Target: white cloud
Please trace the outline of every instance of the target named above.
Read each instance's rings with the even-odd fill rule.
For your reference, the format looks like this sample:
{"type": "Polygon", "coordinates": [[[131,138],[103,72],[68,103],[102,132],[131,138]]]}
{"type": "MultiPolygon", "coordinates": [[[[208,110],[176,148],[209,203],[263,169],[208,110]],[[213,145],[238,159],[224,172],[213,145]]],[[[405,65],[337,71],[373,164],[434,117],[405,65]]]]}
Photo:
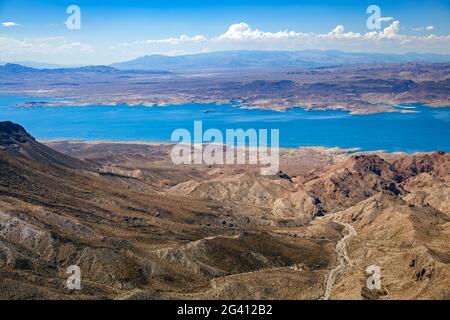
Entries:
{"type": "Polygon", "coordinates": [[[241,22],[242,23],[232,24],[225,33],[221,35],[214,39],[215,40],[248,41],[282,40],[299,38],[303,38],[308,36],[308,34],[304,33],[285,30],[286,31],[272,32],[264,32],[257,29],[252,29],[247,23],[241,22]]]}
{"type": "Polygon", "coordinates": [[[391,17],[382,17],[378,20],[381,22],[391,22],[395,20],[395,18],[391,17]]]}
{"type": "Polygon", "coordinates": [[[176,38],[169,38],[163,39],[149,40],[130,42],[126,42],[119,44],[119,46],[126,47],[149,44],[158,44],[177,45],[191,43],[201,43],[207,40],[206,39],[203,35],[198,35],[191,37],[184,35],[182,35],[176,38]]]}
{"type": "Polygon", "coordinates": [[[20,25],[16,23],[11,21],[6,21],[8,22],[3,22],[1,23],[3,27],[13,27],[18,26],[20,25]]]}
{"type": "Polygon", "coordinates": [[[421,27],[417,27],[412,29],[412,30],[417,32],[422,31],[430,31],[430,32],[434,30],[435,28],[434,26],[430,25],[431,26],[421,27]]]}
{"type": "MultiPolygon", "coordinates": [[[[284,30],[286,31],[272,32],[264,32],[257,29],[253,29],[247,24],[243,22],[231,25],[225,33],[212,39],[216,41],[245,41],[249,42],[258,40],[259,41],[267,41],[294,40],[323,41],[353,39],[393,39],[399,35],[400,27],[400,22],[395,19],[390,25],[379,31],[374,31],[364,34],[352,32],[346,32],[343,25],[337,25],[334,29],[327,33],[323,34],[306,33],[284,30]]],[[[385,18],[385,21],[388,21],[392,18],[385,18]]]]}
{"type": "Polygon", "coordinates": [[[380,31],[374,31],[366,33],[364,36],[367,39],[377,40],[384,39],[393,39],[397,37],[398,37],[400,29],[400,23],[398,20],[394,21],[388,26],[382,30],[380,31]]]}
{"type": "MultiPolygon", "coordinates": [[[[216,36],[208,37],[201,35],[191,36],[183,35],[176,37],[120,43],[110,47],[125,54],[132,47],[148,54],[159,52],[172,52],[182,50],[190,52],[201,52],[206,46],[209,51],[228,50],[296,50],[309,49],[355,51],[400,53],[411,51],[448,53],[450,49],[449,36],[436,36],[431,34],[426,36],[417,36],[401,34],[401,22],[391,17],[383,17],[383,22],[390,22],[384,29],[362,33],[347,31],[343,25],[338,25],[326,33],[309,33],[287,30],[271,32],[253,28],[245,22],[236,23],[229,26],[225,32],[216,36]]],[[[433,27],[429,26],[422,28],[431,32],[433,27]]]]}
{"type": "Polygon", "coordinates": [[[318,33],[308,33],[290,30],[272,31],[265,31],[255,28],[244,22],[232,24],[221,34],[209,37],[200,34],[192,36],[183,35],[160,39],[154,39],[120,43],[112,43],[103,47],[99,43],[93,56],[94,49],[91,45],[77,41],[70,41],[63,37],[54,37],[27,39],[18,39],[7,36],[0,36],[0,60],[36,60],[56,62],[58,59],[66,63],[76,61],[95,61],[101,63],[127,58],[131,55],[135,57],[148,54],[162,54],[171,55],[228,50],[299,50],[310,49],[394,53],[419,52],[431,52],[448,54],[450,50],[450,35],[433,35],[434,26],[422,27],[422,31],[429,31],[424,35],[412,35],[402,34],[400,21],[392,20],[381,30],[359,33],[346,30],[343,25],[337,25],[328,32],[318,33]]]}
{"type": "MultiPolygon", "coordinates": [[[[450,35],[437,36],[432,34],[425,36],[416,36],[401,34],[401,24],[399,20],[394,20],[389,17],[383,20],[392,22],[383,29],[378,31],[372,31],[365,33],[361,33],[346,31],[343,25],[339,25],[334,28],[328,33],[306,33],[286,30],[275,32],[267,32],[251,28],[247,23],[243,22],[231,25],[226,32],[216,37],[212,38],[208,41],[217,46],[222,45],[215,50],[228,49],[296,50],[309,49],[319,49],[323,50],[334,49],[346,51],[389,52],[398,53],[411,51],[426,52],[435,52],[446,53],[450,52],[450,35]],[[228,47],[224,47],[227,43],[228,47]]],[[[430,26],[425,30],[432,31],[434,27],[430,26]]]]}
{"type": "Polygon", "coordinates": [[[264,32],[257,29],[253,29],[247,24],[243,22],[231,25],[225,33],[212,39],[216,41],[245,41],[249,42],[256,41],[265,41],[269,43],[270,41],[293,40],[323,41],[353,39],[391,39],[397,37],[400,30],[400,22],[397,19],[381,31],[374,31],[364,34],[352,32],[346,32],[343,25],[339,25],[329,32],[325,34],[306,33],[284,30],[286,31],[272,32],[264,32]]]}
{"type": "MultiPolygon", "coordinates": [[[[224,33],[211,37],[200,35],[191,37],[184,35],[177,37],[162,39],[138,41],[116,45],[117,50],[122,49],[124,54],[129,51],[129,47],[134,47],[141,52],[148,54],[159,52],[172,52],[180,50],[192,52],[201,52],[206,46],[209,51],[228,50],[298,50],[309,49],[355,51],[400,53],[413,51],[422,52],[433,52],[448,53],[450,49],[450,36],[437,36],[432,34],[425,36],[417,36],[401,34],[401,22],[390,17],[385,17],[384,22],[391,21],[384,29],[365,33],[346,31],[344,25],[338,25],[326,33],[309,33],[287,30],[271,32],[257,29],[244,22],[237,23],[230,25],[224,33]]],[[[431,31],[432,27],[427,29],[431,31]]]]}
{"type": "Polygon", "coordinates": [[[200,43],[205,41],[207,39],[202,35],[198,35],[191,37],[184,35],[179,36],[181,37],[175,38],[171,38],[156,40],[147,40],[144,42],[149,44],[154,43],[161,43],[165,44],[176,45],[184,43],[200,43]]]}
{"type": "Polygon", "coordinates": [[[381,34],[383,37],[390,38],[396,37],[398,35],[400,28],[400,21],[396,20],[397,21],[393,21],[392,24],[385,28],[381,34]]]}
{"type": "Polygon", "coordinates": [[[325,35],[319,35],[319,37],[332,38],[336,39],[343,38],[358,38],[362,35],[360,33],[346,32],[345,33],[345,29],[343,25],[337,25],[332,31],[325,35]]]}

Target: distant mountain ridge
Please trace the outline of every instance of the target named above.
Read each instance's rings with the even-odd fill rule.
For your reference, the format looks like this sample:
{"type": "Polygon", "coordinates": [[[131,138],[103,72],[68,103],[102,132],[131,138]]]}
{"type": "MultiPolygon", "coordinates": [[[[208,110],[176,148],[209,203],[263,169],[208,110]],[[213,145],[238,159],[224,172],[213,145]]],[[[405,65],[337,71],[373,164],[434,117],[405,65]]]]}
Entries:
{"type": "Polygon", "coordinates": [[[363,53],[353,53],[337,51],[303,50],[305,51],[227,51],[174,56],[154,55],[150,55],[137,58],[133,60],[111,64],[111,66],[118,69],[141,70],[153,69],[157,68],[172,71],[210,69],[241,69],[272,68],[315,67],[335,65],[357,64],[366,63],[399,63],[423,61],[426,62],[450,62],[450,55],[410,53],[401,55],[397,54],[363,53]]]}
{"type": "Polygon", "coordinates": [[[29,67],[18,64],[8,63],[0,67],[0,72],[7,74],[9,73],[14,74],[37,74],[41,73],[52,74],[77,73],[87,73],[120,74],[125,72],[128,73],[134,73],[169,74],[170,72],[162,70],[128,70],[124,69],[120,70],[110,66],[99,65],[97,66],[86,66],[69,68],[41,69],[29,67]]]}
{"type": "Polygon", "coordinates": [[[450,62],[450,55],[412,53],[404,54],[356,53],[336,51],[306,50],[302,51],[223,51],[207,53],[168,56],[156,54],[143,56],[132,60],[105,65],[73,66],[63,66],[25,61],[14,63],[0,62],[0,72],[19,73],[34,73],[38,72],[55,73],[91,72],[100,73],[120,73],[125,71],[140,73],[168,74],[172,72],[195,70],[232,70],[300,68],[315,68],[356,64],[423,62],[437,63],[450,62]]]}
{"type": "Polygon", "coordinates": [[[46,63],[30,61],[0,61],[0,66],[7,64],[16,64],[21,65],[27,67],[38,69],[53,69],[70,68],[74,68],[79,67],[84,65],[74,65],[70,64],[70,65],[55,64],[51,63],[46,63]]]}

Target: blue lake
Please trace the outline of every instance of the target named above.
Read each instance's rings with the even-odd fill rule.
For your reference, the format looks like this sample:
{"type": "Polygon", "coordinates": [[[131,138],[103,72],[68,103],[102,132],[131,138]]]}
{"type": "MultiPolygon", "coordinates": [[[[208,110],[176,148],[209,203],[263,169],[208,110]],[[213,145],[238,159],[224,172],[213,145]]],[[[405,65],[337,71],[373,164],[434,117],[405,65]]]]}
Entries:
{"type": "Polygon", "coordinates": [[[214,128],[221,130],[242,128],[269,129],[280,129],[280,147],[319,146],[350,148],[357,147],[364,151],[371,150],[402,151],[408,152],[441,150],[450,151],[450,108],[429,108],[418,105],[405,106],[418,113],[384,113],[372,115],[352,115],[343,111],[306,111],[302,109],[292,109],[285,112],[241,109],[235,106],[206,104],[192,104],[177,106],[155,107],[103,106],[75,107],[38,107],[26,108],[14,107],[18,103],[42,99],[10,96],[0,96],[0,121],[9,120],[19,123],[38,139],[64,139],[142,141],[170,141],[172,131],[178,128],[193,130],[193,121],[203,120],[203,129],[214,128]]]}

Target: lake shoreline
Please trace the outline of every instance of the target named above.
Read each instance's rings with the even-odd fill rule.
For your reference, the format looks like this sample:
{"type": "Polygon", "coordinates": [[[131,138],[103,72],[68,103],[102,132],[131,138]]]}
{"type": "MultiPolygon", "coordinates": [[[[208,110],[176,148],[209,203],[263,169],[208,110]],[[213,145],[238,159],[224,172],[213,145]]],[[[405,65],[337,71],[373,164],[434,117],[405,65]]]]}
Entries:
{"type": "MultiPolygon", "coordinates": [[[[18,108],[29,108],[50,107],[54,108],[73,107],[119,107],[123,106],[132,108],[135,107],[158,108],[171,107],[180,107],[188,105],[208,106],[212,105],[221,106],[226,105],[236,107],[245,110],[274,111],[279,112],[286,112],[295,109],[301,109],[307,111],[341,111],[346,112],[351,115],[359,116],[386,113],[417,113],[413,108],[407,108],[397,107],[400,105],[420,105],[427,108],[450,108],[447,102],[443,103],[435,102],[426,103],[420,102],[396,103],[391,101],[382,103],[377,103],[373,109],[356,109],[351,106],[341,105],[331,105],[327,107],[315,107],[307,105],[277,106],[271,106],[266,104],[254,103],[250,105],[241,102],[237,103],[229,100],[215,100],[201,101],[187,99],[169,103],[129,103],[125,101],[110,102],[98,101],[92,101],[80,100],[76,102],[46,101],[29,101],[12,106],[18,108]]],[[[44,99],[48,99],[48,97],[41,97],[44,99]]],[[[0,94],[0,96],[10,96],[4,95],[0,94]]]]}
{"type": "MultiPolygon", "coordinates": [[[[359,147],[351,148],[320,146],[300,146],[296,147],[280,147],[279,151],[288,151],[303,150],[320,152],[331,153],[365,154],[375,154],[380,153],[404,155],[410,155],[434,152],[442,151],[443,150],[427,151],[417,151],[413,152],[401,151],[371,150],[361,150],[359,147]]],[[[92,146],[104,144],[111,145],[126,145],[133,146],[131,145],[142,146],[173,146],[177,144],[175,142],[155,141],[147,141],[109,140],[94,140],[72,139],[37,139],[37,141],[45,145],[50,145],[54,143],[59,144],[61,143],[76,144],[93,145],[92,146]]],[[[255,147],[247,147],[250,149],[257,148],[255,147]]],[[[204,143],[206,146],[208,143],[204,143]]],[[[450,152],[450,151],[443,151],[446,152],[450,152]]],[[[268,147],[269,151],[270,147],[268,147]]]]}
{"type": "Polygon", "coordinates": [[[382,150],[389,152],[429,152],[437,150],[450,151],[450,142],[446,137],[450,136],[450,108],[431,108],[421,105],[409,105],[405,104],[397,106],[397,112],[389,112],[365,115],[353,115],[347,111],[339,110],[307,110],[303,108],[290,109],[283,112],[243,108],[233,105],[201,104],[174,105],[162,107],[95,106],[75,107],[41,107],[21,108],[9,107],[28,101],[27,97],[0,96],[0,119],[13,121],[27,128],[39,140],[67,140],[151,143],[167,143],[172,140],[171,135],[179,129],[184,129],[194,135],[195,124],[200,122],[204,133],[208,129],[216,129],[221,131],[223,140],[227,130],[266,130],[270,133],[279,130],[279,147],[287,149],[295,149],[299,147],[319,146],[349,148],[358,148],[364,152],[382,150]]]}

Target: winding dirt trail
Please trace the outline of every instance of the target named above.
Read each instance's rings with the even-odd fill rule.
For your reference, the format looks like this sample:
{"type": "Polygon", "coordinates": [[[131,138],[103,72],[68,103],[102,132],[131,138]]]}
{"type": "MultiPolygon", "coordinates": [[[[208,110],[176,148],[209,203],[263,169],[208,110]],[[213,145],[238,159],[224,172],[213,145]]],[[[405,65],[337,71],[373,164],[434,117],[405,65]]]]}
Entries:
{"type": "Polygon", "coordinates": [[[336,267],[329,272],[325,279],[325,290],[321,300],[329,300],[331,294],[332,288],[335,282],[338,275],[344,272],[347,265],[350,264],[350,261],[347,250],[347,245],[352,238],[357,235],[356,230],[349,224],[337,221],[332,221],[339,224],[344,227],[345,236],[341,239],[338,242],[335,249],[337,255],[338,263],[336,267]]]}

